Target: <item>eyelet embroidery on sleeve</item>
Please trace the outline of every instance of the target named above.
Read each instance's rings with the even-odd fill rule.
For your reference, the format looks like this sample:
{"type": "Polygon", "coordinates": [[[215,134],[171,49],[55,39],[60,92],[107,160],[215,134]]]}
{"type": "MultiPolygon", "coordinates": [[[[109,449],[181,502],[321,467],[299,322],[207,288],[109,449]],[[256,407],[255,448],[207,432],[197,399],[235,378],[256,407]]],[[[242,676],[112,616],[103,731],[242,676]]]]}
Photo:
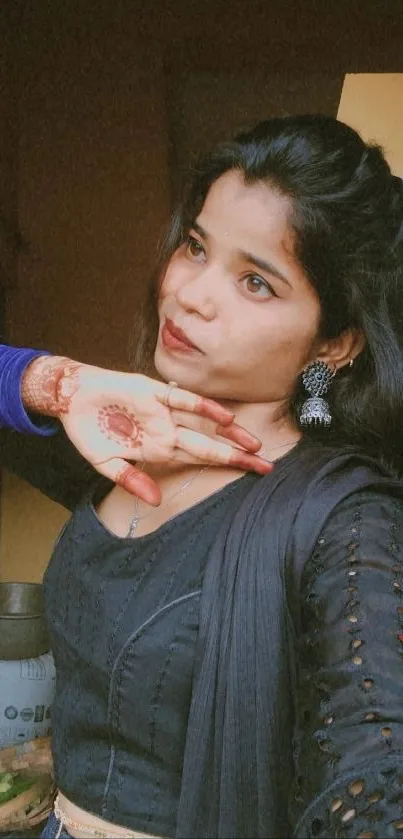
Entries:
{"type": "Polygon", "coordinates": [[[401,517],[401,510],[397,502],[394,506],[394,513],[391,525],[389,538],[388,549],[391,556],[392,565],[391,568],[393,574],[392,579],[392,585],[398,601],[396,606],[397,626],[397,638],[399,649],[399,654],[403,657],[403,607],[402,602],[403,580],[403,566],[401,561],[397,534],[399,517],[401,517]]]}
{"type": "MultiPolygon", "coordinates": [[[[369,695],[375,685],[370,674],[363,672],[365,642],[362,636],[360,621],[358,584],[359,580],[359,561],[357,550],[359,546],[362,522],[361,508],[357,507],[354,512],[348,538],[346,560],[346,598],[345,607],[346,635],[348,639],[346,654],[352,666],[357,671],[358,687],[369,695]]],[[[331,728],[337,717],[331,707],[331,695],[328,684],[318,680],[315,685],[315,694],[319,698],[322,715],[323,728],[313,733],[319,752],[329,766],[333,766],[339,761],[339,756],[332,743],[331,728]]],[[[316,590],[315,581],[324,572],[323,549],[326,544],[325,536],[321,533],[309,562],[312,586],[307,598],[310,612],[314,620],[305,644],[312,651],[320,638],[321,602],[316,590]]],[[[304,697],[307,703],[315,700],[310,692],[304,697]]],[[[301,708],[302,713],[304,717],[304,708],[301,708]]]]}
{"type": "MultiPolygon", "coordinates": [[[[375,699],[373,693],[375,685],[372,675],[364,671],[365,665],[365,641],[360,623],[359,600],[359,570],[360,561],[357,555],[362,529],[362,511],[359,507],[354,513],[353,524],[350,530],[350,540],[347,547],[347,593],[348,597],[346,607],[347,631],[350,637],[349,646],[350,663],[356,668],[360,687],[367,695],[370,705],[375,699]]],[[[365,715],[365,721],[376,721],[376,712],[372,710],[365,715]]]]}
{"type": "Polygon", "coordinates": [[[350,660],[357,666],[361,666],[363,662],[362,656],[356,651],[362,648],[363,641],[361,637],[350,637],[356,635],[359,631],[359,602],[358,591],[359,561],[356,552],[359,546],[360,536],[361,532],[362,518],[361,510],[359,509],[354,512],[353,524],[350,530],[350,540],[347,547],[348,554],[347,559],[347,590],[346,619],[348,624],[347,629],[350,636],[349,650],[350,652],[350,660]]]}
{"type": "Polygon", "coordinates": [[[326,839],[331,836],[335,839],[383,839],[383,837],[396,837],[403,836],[403,810],[402,806],[403,788],[403,766],[400,772],[395,767],[391,768],[385,766],[377,772],[370,773],[366,778],[358,776],[347,781],[343,789],[338,788],[331,798],[326,813],[323,808],[323,801],[314,806],[309,821],[303,823],[297,831],[297,836],[309,839],[326,839]]]}
{"type": "MultiPolygon", "coordinates": [[[[354,512],[349,531],[346,555],[346,569],[345,604],[344,611],[346,626],[346,656],[356,672],[358,688],[370,694],[374,685],[370,674],[363,673],[365,641],[362,636],[360,621],[358,584],[359,578],[359,560],[357,555],[360,539],[362,516],[361,508],[357,507],[354,512]]],[[[309,727],[308,707],[311,702],[315,706],[319,698],[323,726],[311,731],[311,736],[315,739],[321,759],[329,767],[335,767],[340,758],[332,738],[332,727],[336,720],[336,715],[332,707],[332,696],[330,687],[326,680],[317,679],[301,697],[300,713],[309,727]]],[[[322,616],[322,603],[316,587],[316,581],[324,571],[323,550],[326,546],[326,537],[321,533],[309,562],[309,572],[311,584],[307,599],[312,620],[309,632],[305,639],[306,647],[311,655],[320,639],[320,627],[322,616]]],[[[298,783],[295,795],[298,795],[298,783]]]]}
{"type": "MultiPolygon", "coordinates": [[[[367,570],[362,571],[359,550],[362,541],[362,555],[369,559],[366,544],[361,507],[356,507],[346,551],[346,568],[345,605],[342,613],[348,645],[347,652],[353,689],[361,692],[363,708],[363,722],[371,725],[367,735],[376,739],[381,747],[378,760],[360,765],[354,778],[353,769],[338,776],[330,773],[327,788],[313,801],[303,777],[303,798],[308,806],[295,834],[298,838],[323,839],[330,837],[348,839],[381,839],[385,837],[403,837],[403,758],[393,733],[394,723],[383,715],[382,695],[379,691],[375,674],[366,664],[366,644],[370,644],[372,635],[366,628],[366,611],[360,609],[360,577],[363,585],[368,585],[367,570]]],[[[387,544],[390,561],[390,586],[397,600],[396,608],[397,624],[395,637],[399,655],[403,658],[403,562],[400,554],[403,529],[402,503],[396,502],[387,544]]],[[[315,681],[316,697],[326,697],[326,714],[322,717],[324,730],[310,732],[316,739],[321,757],[329,768],[331,762],[328,758],[332,751],[331,732],[333,723],[337,724],[337,708],[332,701],[332,690],[326,676],[315,681]]],[[[310,562],[309,577],[309,590],[316,602],[316,611],[320,614],[321,589],[314,578],[321,564],[320,557],[316,556],[314,562],[310,562]]],[[[393,607],[389,633],[393,644],[393,607]]],[[[308,632],[312,633],[313,624],[308,616],[308,632]]],[[[388,577],[385,576],[385,591],[388,585],[388,577]]],[[[314,693],[306,697],[312,702],[314,693]]],[[[320,550],[318,541],[314,554],[320,550]]],[[[376,558],[375,554],[374,567],[376,573],[376,558]]],[[[321,700],[321,709],[325,706],[321,700]]]]}

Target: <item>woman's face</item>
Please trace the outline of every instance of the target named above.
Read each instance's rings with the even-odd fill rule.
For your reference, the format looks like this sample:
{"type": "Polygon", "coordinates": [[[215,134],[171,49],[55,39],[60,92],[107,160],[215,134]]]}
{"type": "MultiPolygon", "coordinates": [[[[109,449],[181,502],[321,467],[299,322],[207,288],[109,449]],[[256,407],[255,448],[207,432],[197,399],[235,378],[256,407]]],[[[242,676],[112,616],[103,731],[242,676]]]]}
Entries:
{"type": "Polygon", "coordinates": [[[186,241],[171,257],[161,288],[159,306],[160,325],[155,356],[156,369],[165,380],[173,380],[183,387],[203,395],[244,402],[281,402],[289,397],[302,370],[316,355],[320,308],[318,297],[294,255],[293,235],[288,223],[290,201],[263,184],[246,185],[241,173],[231,170],[214,183],[186,241]]]}

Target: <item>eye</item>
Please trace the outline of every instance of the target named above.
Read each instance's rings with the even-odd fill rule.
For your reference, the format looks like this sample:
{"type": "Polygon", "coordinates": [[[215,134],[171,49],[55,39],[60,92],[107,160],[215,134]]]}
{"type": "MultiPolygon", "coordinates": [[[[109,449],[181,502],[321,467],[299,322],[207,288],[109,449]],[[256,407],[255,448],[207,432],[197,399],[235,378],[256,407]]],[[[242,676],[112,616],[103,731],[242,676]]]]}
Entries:
{"type": "Polygon", "coordinates": [[[260,298],[267,299],[271,297],[276,296],[272,288],[267,281],[258,275],[254,274],[249,274],[242,278],[241,282],[243,287],[248,293],[260,298]]]}
{"type": "Polygon", "coordinates": [[[200,261],[204,258],[205,253],[204,248],[200,241],[195,238],[194,236],[189,234],[187,237],[185,242],[186,246],[186,253],[193,259],[200,261]]]}

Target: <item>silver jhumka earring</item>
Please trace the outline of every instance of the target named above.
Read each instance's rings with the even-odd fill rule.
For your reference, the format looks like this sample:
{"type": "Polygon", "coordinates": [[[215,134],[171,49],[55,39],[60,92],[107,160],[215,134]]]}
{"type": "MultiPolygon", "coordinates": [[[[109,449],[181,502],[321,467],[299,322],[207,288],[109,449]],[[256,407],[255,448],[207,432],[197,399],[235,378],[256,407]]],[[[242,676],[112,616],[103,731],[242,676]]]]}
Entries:
{"type": "Polygon", "coordinates": [[[303,384],[310,395],[302,405],[300,416],[300,422],[302,426],[321,425],[326,427],[330,426],[332,419],[328,402],[322,398],[329,388],[335,373],[324,361],[314,361],[309,364],[304,371],[302,377],[303,384]]]}

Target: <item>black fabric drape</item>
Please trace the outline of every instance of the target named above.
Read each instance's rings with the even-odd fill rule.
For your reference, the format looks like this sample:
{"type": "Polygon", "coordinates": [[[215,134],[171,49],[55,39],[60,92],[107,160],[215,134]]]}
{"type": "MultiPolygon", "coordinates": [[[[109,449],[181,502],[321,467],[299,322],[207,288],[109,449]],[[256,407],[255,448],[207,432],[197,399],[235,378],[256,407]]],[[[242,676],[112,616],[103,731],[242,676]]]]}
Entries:
{"type": "Polygon", "coordinates": [[[280,838],[292,836],[293,827],[288,820],[289,795],[293,776],[294,682],[293,633],[298,630],[298,592],[300,575],[328,516],[339,502],[353,492],[363,489],[379,489],[403,499],[403,485],[387,477],[371,459],[352,451],[339,451],[305,441],[275,467],[274,472],[255,485],[236,513],[227,518],[210,554],[202,592],[199,640],[187,737],[176,835],[178,839],[234,839],[238,837],[280,838]]]}

